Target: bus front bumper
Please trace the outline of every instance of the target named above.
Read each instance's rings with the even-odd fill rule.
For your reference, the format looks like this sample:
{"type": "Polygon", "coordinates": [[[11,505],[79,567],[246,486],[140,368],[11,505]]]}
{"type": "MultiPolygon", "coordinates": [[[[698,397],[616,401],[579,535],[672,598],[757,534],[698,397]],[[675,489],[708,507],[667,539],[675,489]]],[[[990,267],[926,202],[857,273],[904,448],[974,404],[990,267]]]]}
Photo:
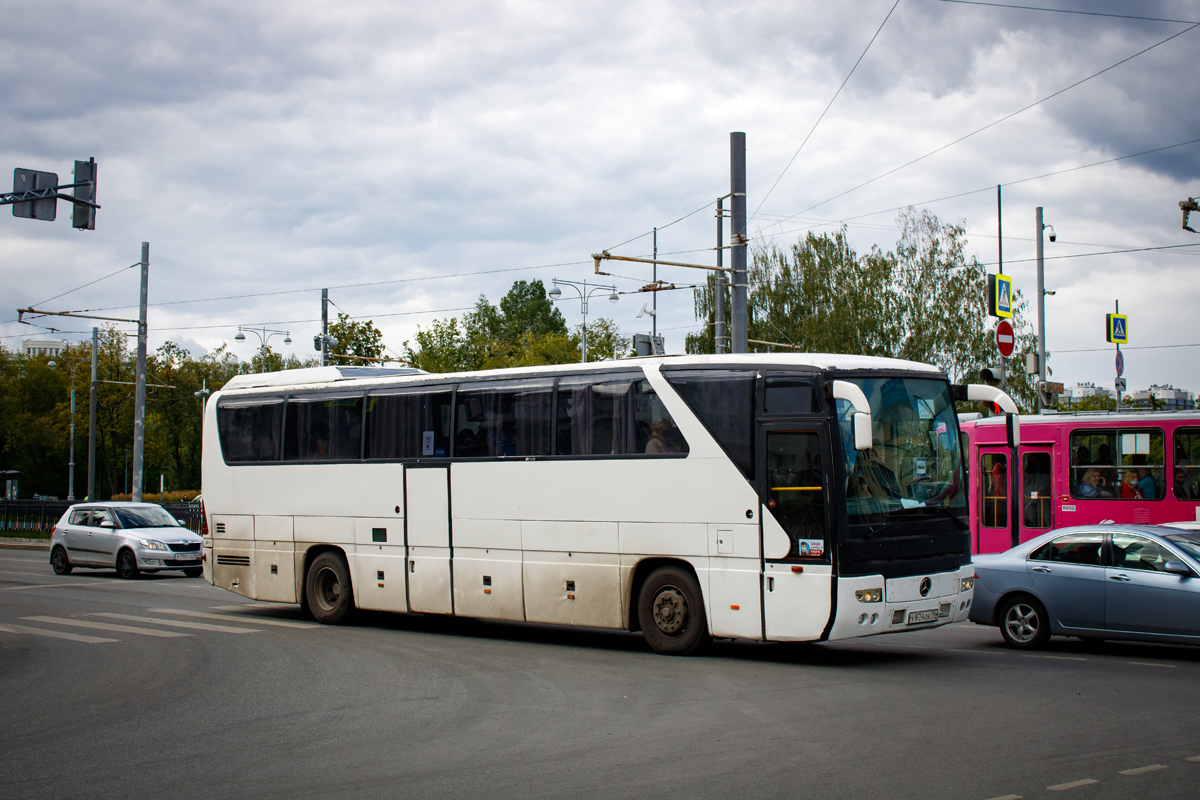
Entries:
{"type": "Polygon", "coordinates": [[[932,628],[967,619],[973,598],[973,567],[969,564],[955,571],[888,579],[878,575],[839,577],[838,582],[838,596],[836,617],[827,639],[831,641],[881,634],[932,628]]]}

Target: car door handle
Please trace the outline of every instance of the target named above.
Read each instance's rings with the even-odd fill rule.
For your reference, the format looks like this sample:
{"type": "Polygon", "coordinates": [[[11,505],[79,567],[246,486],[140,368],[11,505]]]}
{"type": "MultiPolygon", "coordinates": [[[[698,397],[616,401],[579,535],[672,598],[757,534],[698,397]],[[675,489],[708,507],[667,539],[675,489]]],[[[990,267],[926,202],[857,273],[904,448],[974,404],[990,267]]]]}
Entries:
{"type": "Polygon", "coordinates": [[[1052,571],[1049,567],[1042,567],[1032,567],[1031,569],[1036,572],[1043,573],[1051,573],[1052,571]]]}
{"type": "Polygon", "coordinates": [[[1120,575],[1116,575],[1110,576],[1110,578],[1117,581],[1126,582],[1130,581],[1131,579],[1129,576],[1122,574],[1120,575]]]}

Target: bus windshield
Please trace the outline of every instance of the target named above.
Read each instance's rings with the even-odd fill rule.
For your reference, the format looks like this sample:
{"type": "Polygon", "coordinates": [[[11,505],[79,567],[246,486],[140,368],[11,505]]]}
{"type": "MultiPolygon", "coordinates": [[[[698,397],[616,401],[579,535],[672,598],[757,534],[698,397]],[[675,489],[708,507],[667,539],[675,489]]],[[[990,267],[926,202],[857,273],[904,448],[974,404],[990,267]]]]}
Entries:
{"type": "Polygon", "coordinates": [[[846,468],[845,493],[848,525],[887,523],[910,517],[943,516],[965,518],[967,513],[957,421],[947,382],[932,378],[852,378],[869,400],[873,424],[873,447],[865,451],[854,450],[851,423],[852,406],[845,400],[837,400],[837,415],[846,468]]]}

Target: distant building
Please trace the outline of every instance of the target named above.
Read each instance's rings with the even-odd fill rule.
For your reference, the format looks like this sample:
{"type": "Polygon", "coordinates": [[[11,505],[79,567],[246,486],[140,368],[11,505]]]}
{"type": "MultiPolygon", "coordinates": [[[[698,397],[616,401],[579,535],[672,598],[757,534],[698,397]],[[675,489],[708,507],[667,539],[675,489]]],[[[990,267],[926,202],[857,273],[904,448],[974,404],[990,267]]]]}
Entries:
{"type": "Polygon", "coordinates": [[[1189,409],[1193,407],[1194,401],[1193,393],[1175,388],[1169,385],[1151,385],[1148,389],[1135,391],[1130,394],[1133,405],[1140,408],[1149,408],[1151,394],[1155,398],[1156,404],[1159,408],[1166,410],[1181,409],[1189,409]]]}
{"type": "Polygon", "coordinates": [[[1115,390],[1097,386],[1093,383],[1087,383],[1080,383],[1073,387],[1068,387],[1060,396],[1060,403],[1068,409],[1086,398],[1099,397],[1115,399],[1115,390]]]}
{"type": "Polygon", "coordinates": [[[59,355],[68,347],[68,342],[64,340],[60,341],[50,340],[25,340],[22,347],[23,354],[30,356],[45,356],[54,357],[59,355]]]}

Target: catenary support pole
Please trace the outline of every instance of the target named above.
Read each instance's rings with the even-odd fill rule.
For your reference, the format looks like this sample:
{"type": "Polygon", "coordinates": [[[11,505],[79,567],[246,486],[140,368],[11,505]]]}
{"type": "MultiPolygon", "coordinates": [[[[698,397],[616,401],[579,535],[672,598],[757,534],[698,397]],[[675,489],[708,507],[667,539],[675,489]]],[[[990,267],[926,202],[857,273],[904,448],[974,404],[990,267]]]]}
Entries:
{"type": "Polygon", "coordinates": [[[328,289],[322,289],[321,298],[321,366],[327,366],[328,354],[328,289]]]}
{"type": "Polygon", "coordinates": [[[146,386],[147,325],[149,251],[149,242],[142,242],[141,284],[139,312],[135,398],[134,436],[133,449],[133,484],[131,488],[131,497],[134,502],[142,501],[146,386]]]}
{"type": "Polygon", "coordinates": [[[95,485],[95,450],[97,406],[97,370],[98,328],[93,327],[92,333],[91,375],[89,409],[88,459],[87,500],[92,501],[96,500],[95,485]]]}
{"type": "MultiPolygon", "coordinates": [[[[1044,383],[1046,379],[1046,362],[1045,329],[1044,250],[1044,238],[1043,207],[1038,206],[1036,210],[1036,233],[1037,290],[1038,338],[1038,374],[1039,382],[1044,383]]],[[[1037,402],[1037,408],[1039,413],[1044,409],[1042,392],[1039,387],[1037,402]]]]}
{"type": "Polygon", "coordinates": [[[736,353],[746,353],[748,344],[747,288],[746,191],[746,153],[744,132],[731,132],[730,137],[731,175],[731,264],[732,270],[731,293],[731,352],[736,353]]]}
{"type": "MultiPolygon", "coordinates": [[[[657,339],[657,290],[652,293],[652,338],[657,339]]],[[[653,228],[653,260],[657,262],[657,227],[653,228]]],[[[654,286],[657,287],[657,263],[653,263],[652,279],[654,286]]]]}
{"type": "MultiPolygon", "coordinates": [[[[997,229],[998,233],[997,237],[998,247],[998,274],[1003,275],[1002,216],[1001,185],[997,184],[997,229]]],[[[1006,358],[1001,355],[1000,362],[1002,367],[1001,390],[1006,389],[1007,385],[1007,375],[1006,358]]]]}
{"type": "MultiPolygon", "coordinates": [[[[75,469],[74,455],[75,443],[75,370],[73,367],[70,372],[71,383],[70,408],[70,436],[69,459],[69,472],[68,501],[74,501],[75,469]]],[[[74,367],[78,366],[77,362],[74,367]]]]}
{"type": "MultiPolygon", "coordinates": [[[[726,351],[726,316],[725,312],[726,294],[726,286],[725,273],[718,271],[715,278],[714,307],[714,333],[715,353],[723,355],[726,351]]],[[[724,198],[718,198],[717,203],[717,239],[716,260],[718,268],[723,266],[723,228],[724,211],[723,204],[724,198]]]]}

